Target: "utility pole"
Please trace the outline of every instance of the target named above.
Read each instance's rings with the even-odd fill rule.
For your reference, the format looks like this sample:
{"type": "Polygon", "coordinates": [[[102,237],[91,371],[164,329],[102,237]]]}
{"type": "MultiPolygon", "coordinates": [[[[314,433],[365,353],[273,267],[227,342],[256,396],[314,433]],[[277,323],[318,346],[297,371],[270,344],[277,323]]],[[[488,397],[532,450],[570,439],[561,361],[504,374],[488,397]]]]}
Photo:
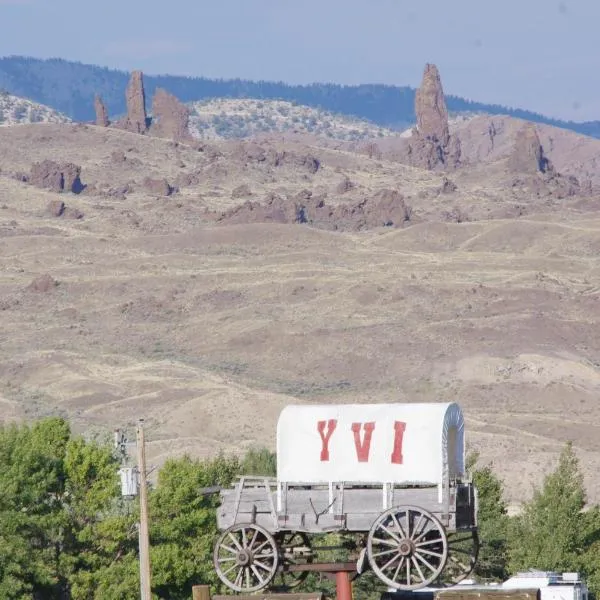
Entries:
{"type": "Polygon", "coordinates": [[[149,545],[148,510],[147,499],[146,463],[145,450],[145,442],[143,424],[143,419],[139,419],[136,435],[137,439],[139,482],[140,512],[139,535],[140,586],[141,588],[141,600],[151,600],[151,575],[149,545]]]}

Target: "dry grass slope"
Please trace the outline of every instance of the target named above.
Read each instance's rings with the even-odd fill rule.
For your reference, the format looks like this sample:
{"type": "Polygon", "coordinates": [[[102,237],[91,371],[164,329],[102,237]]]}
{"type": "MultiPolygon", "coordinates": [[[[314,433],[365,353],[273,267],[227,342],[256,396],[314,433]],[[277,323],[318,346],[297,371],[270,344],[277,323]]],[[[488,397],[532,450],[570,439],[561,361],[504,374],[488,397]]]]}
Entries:
{"type": "Polygon", "coordinates": [[[150,460],[157,463],[173,453],[211,454],[219,450],[238,451],[258,442],[274,448],[276,420],[281,407],[290,402],[358,402],[458,400],[466,412],[469,444],[504,477],[511,501],[523,499],[549,468],[565,440],[571,439],[580,453],[591,498],[599,501],[600,377],[600,217],[593,199],[584,207],[526,197],[510,198],[497,165],[482,179],[465,171],[460,189],[450,196],[438,192],[443,176],[348,152],[286,142],[285,149],[318,154],[322,165],[317,173],[253,163],[237,144],[223,143],[201,152],[162,140],[88,126],[41,125],[6,128],[0,132],[0,396],[6,420],[60,413],[70,417],[78,430],[111,430],[145,416],[149,427],[150,460]],[[405,228],[343,233],[282,224],[215,225],[206,218],[206,209],[223,210],[237,204],[230,191],[245,182],[259,199],[269,192],[327,191],[330,203],[367,196],[383,188],[399,189],[414,207],[414,221],[405,228]],[[82,180],[97,191],[59,195],[33,188],[8,176],[48,157],[82,164],[82,180]],[[146,175],[174,180],[182,173],[197,173],[197,180],[169,198],[153,197],[140,186],[146,175]],[[49,216],[47,202],[59,198],[86,215],[80,221],[49,216]],[[444,222],[440,215],[456,206],[483,220],[460,223],[444,222]],[[30,281],[47,273],[58,283],[45,293],[29,289],[30,281]],[[518,201],[528,209],[520,219],[507,218],[505,211],[518,201]],[[344,175],[357,185],[342,196],[334,191],[344,175]],[[129,184],[133,191],[118,198],[107,189],[129,184]]]}

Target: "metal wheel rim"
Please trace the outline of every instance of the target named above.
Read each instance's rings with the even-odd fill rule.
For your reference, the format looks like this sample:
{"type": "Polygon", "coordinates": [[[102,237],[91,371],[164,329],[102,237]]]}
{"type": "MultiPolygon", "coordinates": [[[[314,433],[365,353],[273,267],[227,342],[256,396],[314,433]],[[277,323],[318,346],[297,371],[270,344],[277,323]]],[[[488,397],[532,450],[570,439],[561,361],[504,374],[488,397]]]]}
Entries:
{"type": "Polygon", "coordinates": [[[458,531],[447,534],[448,544],[448,558],[444,570],[435,585],[449,587],[458,584],[471,574],[477,562],[480,545],[477,531],[474,530],[470,531],[458,531]]]}
{"type": "Polygon", "coordinates": [[[280,551],[280,568],[275,580],[277,588],[288,589],[294,589],[304,581],[308,575],[308,571],[282,571],[281,567],[287,564],[309,564],[313,562],[313,556],[294,558],[293,553],[285,552],[285,548],[292,548],[302,546],[310,547],[310,541],[307,535],[302,532],[280,532],[274,535],[280,551]]]}
{"type": "Polygon", "coordinates": [[[448,553],[447,537],[444,528],[437,518],[427,511],[413,506],[390,508],[379,516],[369,531],[367,542],[367,552],[371,568],[382,581],[391,587],[403,590],[413,590],[425,587],[437,579],[446,565],[448,553]]]}
{"type": "Polygon", "coordinates": [[[262,589],[268,585],[275,575],[279,564],[279,557],[275,540],[269,532],[260,526],[251,524],[237,524],[224,531],[218,539],[214,549],[213,562],[219,579],[229,588],[238,592],[253,592],[262,589]]]}

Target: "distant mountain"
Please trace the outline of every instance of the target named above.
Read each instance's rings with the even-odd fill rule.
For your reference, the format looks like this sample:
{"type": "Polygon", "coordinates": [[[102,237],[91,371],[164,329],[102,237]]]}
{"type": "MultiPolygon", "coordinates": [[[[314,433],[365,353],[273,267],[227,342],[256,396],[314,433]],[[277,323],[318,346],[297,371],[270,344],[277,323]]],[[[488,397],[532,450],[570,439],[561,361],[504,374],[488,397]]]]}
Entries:
{"type": "Polygon", "coordinates": [[[0,126],[4,126],[27,123],[62,123],[71,122],[70,118],[50,107],[22,98],[12,95],[5,91],[0,91],[0,126]]]}
{"type": "Polygon", "coordinates": [[[353,141],[384,137],[396,134],[394,130],[376,125],[369,121],[281,100],[233,99],[220,98],[189,103],[190,111],[190,132],[196,137],[204,139],[220,139],[243,138],[257,134],[277,132],[282,133],[293,131],[312,134],[338,140],[353,141]]]}
{"type": "MultiPolygon", "coordinates": [[[[163,87],[184,102],[197,101],[210,98],[248,98],[285,100],[367,120],[385,128],[404,129],[415,122],[413,88],[374,84],[351,86],[322,83],[307,85],[290,85],[279,82],[213,79],[165,75],[145,75],[145,88],[149,98],[157,87],[163,87]]],[[[17,96],[25,97],[54,108],[75,120],[89,121],[94,119],[93,98],[95,93],[100,93],[111,115],[125,113],[124,93],[129,73],[60,59],[43,60],[29,57],[9,56],[0,59],[0,87],[17,96]]],[[[600,121],[584,122],[560,121],[529,111],[470,101],[456,96],[446,96],[450,113],[479,113],[502,114],[564,128],[595,137],[600,138],[600,121]]]]}

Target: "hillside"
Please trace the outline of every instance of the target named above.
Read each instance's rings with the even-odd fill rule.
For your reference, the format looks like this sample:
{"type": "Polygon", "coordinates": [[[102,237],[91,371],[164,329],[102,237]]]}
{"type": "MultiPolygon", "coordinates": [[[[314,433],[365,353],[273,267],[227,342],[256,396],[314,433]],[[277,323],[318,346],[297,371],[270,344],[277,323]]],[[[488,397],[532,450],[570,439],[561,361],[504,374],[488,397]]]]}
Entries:
{"type": "MultiPolygon", "coordinates": [[[[600,313],[600,206],[597,196],[556,196],[554,179],[536,182],[535,194],[524,179],[517,186],[506,155],[468,166],[450,175],[414,168],[388,159],[286,139],[212,142],[194,146],[98,126],[47,124],[4,128],[0,137],[0,226],[1,236],[0,326],[5,335],[0,350],[0,396],[5,421],[58,413],[68,416],[77,431],[110,431],[146,418],[151,464],[177,454],[209,455],[221,450],[237,452],[257,443],[274,448],[277,413],[287,403],[457,400],[466,412],[468,444],[505,479],[508,499],[517,503],[552,465],[563,442],[574,439],[592,502],[600,500],[598,441],[600,437],[600,338],[595,334],[600,313]],[[33,163],[50,159],[80,165],[84,190],[79,194],[53,192],[24,181],[33,163]],[[407,209],[394,226],[366,209],[389,206],[390,200],[407,209]],[[290,221],[288,208],[300,203],[318,215],[310,226],[303,211],[290,221]]],[[[569,158],[563,143],[563,169],[578,172],[581,155],[569,158]]],[[[503,136],[521,130],[506,121],[503,136]]],[[[559,148],[549,148],[550,158],[557,162],[559,148]]]]}
{"type": "MultiPolygon", "coordinates": [[[[371,84],[348,86],[316,83],[311,85],[289,85],[279,82],[207,79],[165,75],[147,75],[145,79],[146,90],[151,96],[157,87],[163,87],[184,102],[189,102],[212,98],[239,98],[280,99],[370,121],[382,127],[403,130],[415,123],[414,105],[415,93],[414,88],[371,84]]],[[[60,59],[42,60],[30,57],[12,56],[0,58],[0,86],[15,95],[28,98],[55,108],[75,120],[90,121],[94,119],[93,96],[98,92],[103,98],[111,115],[125,113],[124,93],[129,73],[60,59]]],[[[453,113],[463,112],[501,114],[565,128],[591,136],[600,137],[600,122],[575,123],[551,119],[529,111],[475,102],[454,96],[447,96],[448,109],[453,113]]]]}
{"type": "Polygon", "coordinates": [[[26,99],[14,96],[4,91],[0,91],[0,126],[4,126],[27,123],[66,123],[72,121],[68,117],[51,108],[26,99]]]}
{"type": "Polygon", "coordinates": [[[395,135],[395,131],[377,126],[370,122],[284,101],[247,99],[238,100],[228,99],[216,99],[207,101],[190,103],[190,132],[196,137],[209,140],[220,139],[245,138],[260,134],[294,132],[311,134],[337,140],[356,141],[395,135]]]}

